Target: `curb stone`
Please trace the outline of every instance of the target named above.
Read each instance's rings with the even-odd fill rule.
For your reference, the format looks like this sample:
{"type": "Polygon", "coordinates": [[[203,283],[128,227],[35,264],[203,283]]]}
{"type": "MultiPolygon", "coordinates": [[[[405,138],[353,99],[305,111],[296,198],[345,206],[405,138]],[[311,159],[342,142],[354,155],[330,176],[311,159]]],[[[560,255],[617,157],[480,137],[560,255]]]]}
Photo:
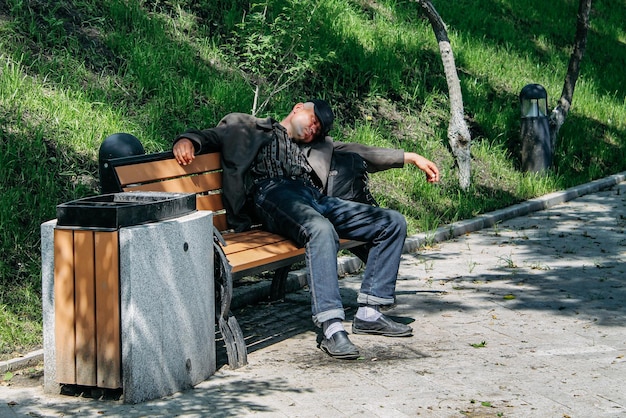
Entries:
{"type": "Polygon", "coordinates": [[[626,172],[617,174],[582,185],[573,187],[560,192],[556,192],[515,205],[478,216],[472,219],[461,221],[439,228],[433,232],[417,234],[407,238],[404,248],[405,253],[414,252],[428,243],[436,243],[444,241],[485,228],[493,226],[500,222],[534,212],[547,209],[554,206],[574,199],[579,197],[612,187],[626,180],[626,172]]]}
{"type": "Polygon", "coordinates": [[[25,368],[34,366],[43,361],[43,349],[41,349],[25,354],[24,356],[0,362],[0,374],[2,374],[13,371],[20,370],[25,368]]]}

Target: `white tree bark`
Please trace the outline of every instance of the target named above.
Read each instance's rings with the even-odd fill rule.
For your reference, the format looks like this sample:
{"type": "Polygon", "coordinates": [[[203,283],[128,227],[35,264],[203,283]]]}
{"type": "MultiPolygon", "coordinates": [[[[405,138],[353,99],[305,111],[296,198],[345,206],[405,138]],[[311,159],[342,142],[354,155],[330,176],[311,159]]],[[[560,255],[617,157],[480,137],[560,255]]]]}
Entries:
{"type": "Polygon", "coordinates": [[[426,0],[415,0],[422,8],[427,16],[435,34],[438,43],[447,83],[450,103],[450,119],[448,129],[448,138],[452,151],[455,156],[459,172],[459,183],[461,188],[465,190],[469,187],[471,179],[471,156],[470,152],[471,144],[471,135],[464,117],[464,111],[462,93],[455,63],[454,56],[444,23],[436,10],[430,1],[426,0]]]}

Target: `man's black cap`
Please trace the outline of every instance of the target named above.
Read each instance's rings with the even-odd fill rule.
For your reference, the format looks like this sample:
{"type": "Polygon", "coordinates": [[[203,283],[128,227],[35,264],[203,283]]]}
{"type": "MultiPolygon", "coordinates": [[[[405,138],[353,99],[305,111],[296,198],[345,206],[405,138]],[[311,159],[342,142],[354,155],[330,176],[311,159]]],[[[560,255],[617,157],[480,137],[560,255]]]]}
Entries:
{"type": "Polygon", "coordinates": [[[311,99],[307,101],[314,104],[314,110],[315,114],[320,122],[322,129],[322,135],[326,136],[331,129],[333,124],[334,119],[334,115],[330,106],[325,100],[319,99],[311,99]]]}

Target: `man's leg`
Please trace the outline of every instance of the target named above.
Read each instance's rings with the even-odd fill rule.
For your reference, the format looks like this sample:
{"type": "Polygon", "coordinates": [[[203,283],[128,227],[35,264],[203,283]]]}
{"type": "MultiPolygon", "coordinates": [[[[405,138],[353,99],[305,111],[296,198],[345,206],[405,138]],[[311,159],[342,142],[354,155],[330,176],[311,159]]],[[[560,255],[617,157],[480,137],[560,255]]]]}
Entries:
{"type": "Polygon", "coordinates": [[[322,201],[323,212],[333,223],[340,237],[363,241],[369,244],[369,252],[360,291],[357,299],[360,306],[353,323],[353,332],[391,336],[407,336],[412,333],[412,329],[406,325],[395,322],[381,314],[379,310],[379,306],[391,306],[395,301],[395,288],[400,261],[406,233],[406,221],[400,213],[392,210],[328,198],[322,201]]]}
{"type": "Polygon", "coordinates": [[[357,358],[359,354],[358,350],[349,340],[341,322],[345,317],[339,289],[337,271],[337,254],[339,247],[339,239],[332,224],[318,212],[317,201],[321,195],[316,190],[303,186],[302,183],[288,180],[269,180],[259,187],[255,195],[257,213],[262,220],[265,228],[272,232],[278,233],[291,239],[298,245],[304,246],[306,259],[308,284],[311,291],[313,320],[315,324],[322,327],[325,337],[321,344],[322,348],[334,357],[350,359],[357,358]]]}
{"type": "Polygon", "coordinates": [[[369,250],[361,288],[358,298],[359,303],[378,305],[390,305],[394,303],[395,285],[406,234],[406,222],[403,216],[396,211],[343,200],[331,197],[326,197],[320,201],[322,214],[328,218],[332,223],[340,238],[344,238],[367,242],[369,250]]]}

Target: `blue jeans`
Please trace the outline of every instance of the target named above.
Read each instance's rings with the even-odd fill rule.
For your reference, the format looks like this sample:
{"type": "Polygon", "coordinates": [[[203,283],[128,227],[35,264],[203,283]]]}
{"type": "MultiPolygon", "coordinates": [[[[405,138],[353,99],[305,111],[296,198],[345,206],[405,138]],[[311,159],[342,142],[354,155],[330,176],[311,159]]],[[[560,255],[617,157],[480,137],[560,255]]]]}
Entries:
{"type": "Polygon", "coordinates": [[[337,268],[337,253],[339,249],[339,238],[366,242],[370,247],[362,282],[357,301],[362,304],[375,305],[390,305],[394,303],[396,280],[406,233],[406,219],[399,213],[392,210],[344,200],[326,195],[298,180],[280,178],[261,181],[255,188],[254,200],[257,213],[267,230],[290,238],[298,245],[304,247],[307,267],[307,280],[311,291],[313,320],[317,326],[330,319],[346,319],[339,291],[337,268]]]}

